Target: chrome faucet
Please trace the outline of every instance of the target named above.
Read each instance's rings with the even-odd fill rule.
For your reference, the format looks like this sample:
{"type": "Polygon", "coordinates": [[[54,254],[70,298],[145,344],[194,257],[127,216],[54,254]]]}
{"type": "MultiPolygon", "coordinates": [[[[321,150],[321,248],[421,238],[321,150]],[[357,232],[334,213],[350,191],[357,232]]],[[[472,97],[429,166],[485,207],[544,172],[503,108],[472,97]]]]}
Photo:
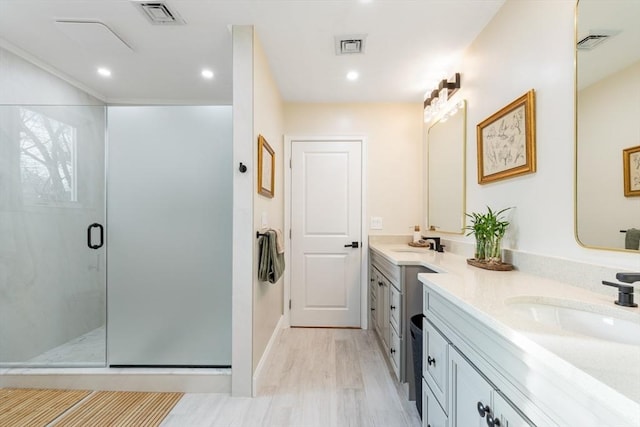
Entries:
{"type": "MultiPolygon", "coordinates": [[[[602,281],[602,284],[618,288],[618,300],[614,301],[615,304],[627,307],[636,307],[639,305],[634,302],[634,290],[633,286],[610,282],[606,281],[602,281]]],[[[640,273],[625,273],[621,272],[616,274],[616,279],[622,282],[629,283],[640,282],[640,273]]]]}

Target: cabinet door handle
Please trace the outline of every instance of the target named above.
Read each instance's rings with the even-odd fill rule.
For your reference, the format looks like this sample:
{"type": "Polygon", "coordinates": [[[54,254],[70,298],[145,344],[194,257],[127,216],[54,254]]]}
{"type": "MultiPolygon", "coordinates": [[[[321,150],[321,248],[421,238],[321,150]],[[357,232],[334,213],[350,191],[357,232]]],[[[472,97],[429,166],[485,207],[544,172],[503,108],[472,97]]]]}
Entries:
{"type": "Polygon", "coordinates": [[[478,401],[477,404],[477,410],[481,418],[484,418],[487,414],[491,414],[491,410],[489,406],[485,406],[481,401],[478,401]]]}
{"type": "Polygon", "coordinates": [[[395,310],[397,308],[393,305],[391,305],[390,308],[391,310],[395,310]]]}
{"type": "Polygon", "coordinates": [[[378,286],[383,286],[383,282],[379,281],[378,284],[378,286]]]}
{"type": "Polygon", "coordinates": [[[492,414],[489,411],[486,416],[486,422],[488,427],[497,427],[501,426],[500,420],[498,418],[494,418],[492,414]]]}
{"type": "Polygon", "coordinates": [[[390,351],[391,354],[393,354],[397,351],[393,348],[391,348],[390,351]]]}
{"type": "MultiPolygon", "coordinates": [[[[431,357],[432,356],[428,356],[427,360],[428,364],[428,365],[433,366],[435,367],[436,363],[436,359],[431,357]]],[[[479,404],[481,403],[479,402],[478,402],[479,404]]]]}

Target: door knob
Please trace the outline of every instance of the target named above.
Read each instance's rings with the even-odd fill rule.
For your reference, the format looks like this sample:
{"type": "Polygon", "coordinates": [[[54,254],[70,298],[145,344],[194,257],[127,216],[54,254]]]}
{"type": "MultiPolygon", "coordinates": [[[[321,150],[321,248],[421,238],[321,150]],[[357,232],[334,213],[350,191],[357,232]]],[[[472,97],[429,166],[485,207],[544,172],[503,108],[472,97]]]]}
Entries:
{"type": "Polygon", "coordinates": [[[344,245],[345,249],[347,247],[355,248],[358,248],[359,246],[359,242],[355,241],[350,244],[344,245]]]}

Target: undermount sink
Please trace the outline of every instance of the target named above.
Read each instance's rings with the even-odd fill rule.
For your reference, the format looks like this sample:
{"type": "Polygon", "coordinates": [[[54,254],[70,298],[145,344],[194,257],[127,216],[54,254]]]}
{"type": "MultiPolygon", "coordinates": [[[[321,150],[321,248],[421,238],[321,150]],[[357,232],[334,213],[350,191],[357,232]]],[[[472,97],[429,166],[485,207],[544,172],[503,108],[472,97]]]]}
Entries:
{"type": "Polygon", "coordinates": [[[428,248],[421,248],[417,247],[413,248],[412,247],[408,247],[406,248],[396,248],[391,250],[394,252],[404,252],[421,253],[425,253],[430,249],[428,248]]]}
{"type": "Polygon", "coordinates": [[[539,323],[557,327],[563,330],[603,340],[616,342],[625,344],[640,345],[640,316],[630,313],[628,320],[620,316],[628,313],[615,313],[616,308],[592,310],[572,301],[566,300],[558,300],[542,301],[535,298],[530,299],[519,297],[507,301],[507,306],[522,316],[539,323]]]}

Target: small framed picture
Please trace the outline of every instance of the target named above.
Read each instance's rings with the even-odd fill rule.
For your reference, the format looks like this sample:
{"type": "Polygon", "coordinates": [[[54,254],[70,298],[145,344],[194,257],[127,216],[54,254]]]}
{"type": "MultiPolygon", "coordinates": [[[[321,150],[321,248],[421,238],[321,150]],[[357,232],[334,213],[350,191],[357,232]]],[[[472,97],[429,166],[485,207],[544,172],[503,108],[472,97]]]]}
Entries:
{"type": "Polygon", "coordinates": [[[525,174],[536,172],[535,131],[535,93],[533,89],[528,92],[477,125],[478,173],[478,184],[483,184],[525,174]]]}
{"type": "Polygon", "coordinates": [[[640,146],[635,146],[623,150],[623,162],[624,184],[624,196],[629,197],[640,196],[640,146]]]}
{"type": "Polygon", "coordinates": [[[274,185],[275,187],[275,155],[274,151],[263,136],[259,134],[258,139],[258,193],[267,197],[272,198],[274,197],[275,190],[274,185]]]}

